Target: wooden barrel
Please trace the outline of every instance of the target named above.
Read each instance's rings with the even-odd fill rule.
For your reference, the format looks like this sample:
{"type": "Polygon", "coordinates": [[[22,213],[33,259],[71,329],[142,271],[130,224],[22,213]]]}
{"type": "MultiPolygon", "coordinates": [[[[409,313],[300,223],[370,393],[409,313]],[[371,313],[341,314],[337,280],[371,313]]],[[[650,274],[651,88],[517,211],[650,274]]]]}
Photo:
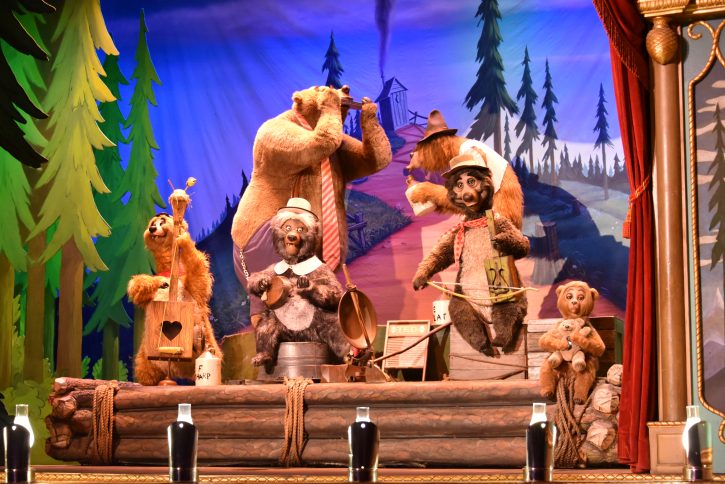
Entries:
{"type": "Polygon", "coordinates": [[[283,379],[284,377],[293,378],[300,376],[307,378],[317,379],[321,379],[320,365],[329,363],[327,344],[312,342],[282,342],[279,347],[277,359],[277,363],[272,374],[268,374],[262,369],[260,369],[258,380],[274,380],[283,379]]]}

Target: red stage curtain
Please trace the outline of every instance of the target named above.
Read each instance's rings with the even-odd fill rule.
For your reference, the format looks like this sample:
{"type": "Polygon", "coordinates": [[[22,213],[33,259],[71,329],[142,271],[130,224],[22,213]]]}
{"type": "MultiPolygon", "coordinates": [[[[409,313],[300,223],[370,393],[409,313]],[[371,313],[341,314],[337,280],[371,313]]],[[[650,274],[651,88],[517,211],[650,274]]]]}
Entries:
{"type": "Polygon", "coordinates": [[[650,144],[648,59],[645,46],[646,24],[634,0],[593,0],[609,38],[616,103],[631,193],[628,220],[624,228],[631,236],[624,339],[624,368],[619,422],[618,449],[620,461],[630,465],[633,472],[647,472],[650,466],[647,422],[656,419],[656,353],[654,273],[654,217],[651,188],[652,162],[650,144]]]}

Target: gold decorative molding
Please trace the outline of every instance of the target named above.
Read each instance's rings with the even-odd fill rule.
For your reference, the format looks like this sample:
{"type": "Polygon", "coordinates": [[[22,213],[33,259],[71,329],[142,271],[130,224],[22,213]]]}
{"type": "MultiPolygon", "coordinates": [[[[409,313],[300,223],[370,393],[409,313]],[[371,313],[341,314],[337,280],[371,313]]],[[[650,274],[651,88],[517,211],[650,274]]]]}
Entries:
{"type": "Polygon", "coordinates": [[[689,126],[689,163],[690,167],[689,204],[691,222],[690,241],[692,249],[693,258],[695,262],[693,271],[696,339],[697,387],[699,400],[706,409],[720,417],[721,421],[717,433],[718,438],[725,443],[725,413],[711,406],[704,397],[702,314],[702,300],[699,264],[700,258],[698,208],[697,144],[695,118],[695,86],[704,79],[717,61],[725,68],[725,59],[719,45],[721,34],[725,26],[725,19],[715,28],[705,21],[698,21],[688,25],[687,34],[690,39],[699,40],[703,37],[702,33],[695,32],[695,28],[709,33],[711,38],[711,45],[708,59],[699,73],[688,81],[687,106],[689,126]]]}
{"type": "MultiPolygon", "coordinates": [[[[672,15],[683,13],[689,4],[696,2],[692,0],[638,0],[637,4],[640,11],[645,17],[672,15]]],[[[725,1],[720,2],[725,5],[725,1]]],[[[708,0],[711,1],[718,1],[716,0],[708,0]]]]}
{"type": "Polygon", "coordinates": [[[648,33],[646,37],[646,44],[647,50],[651,58],[656,62],[662,65],[669,64],[675,60],[679,51],[679,46],[680,38],[669,25],[669,19],[665,17],[659,16],[654,18],[654,26],[648,33]]]}
{"type": "MultiPolygon", "coordinates": [[[[157,483],[168,482],[168,474],[116,473],[123,470],[116,467],[114,473],[92,472],[38,472],[35,476],[36,481],[50,484],[63,483],[93,483],[97,484],[136,483],[157,483]]],[[[412,468],[409,474],[385,474],[379,475],[378,482],[401,483],[477,483],[500,482],[521,482],[521,472],[516,472],[483,474],[473,471],[469,474],[457,472],[416,473],[412,468]]],[[[270,471],[262,474],[246,474],[244,468],[239,468],[239,472],[235,474],[199,475],[199,482],[230,483],[348,483],[347,475],[327,475],[303,474],[304,469],[298,474],[274,474],[274,469],[266,469],[270,471]]],[[[660,482],[680,481],[682,476],[678,474],[637,474],[625,472],[618,473],[605,470],[601,472],[591,471],[585,473],[561,471],[554,470],[554,480],[561,482],[627,482],[631,481],[660,482]]],[[[724,476],[716,475],[714,481],[724,481],[724,476]]],[[[5,481],[5,474],[0,472],[0,480],[5,481]]]]}

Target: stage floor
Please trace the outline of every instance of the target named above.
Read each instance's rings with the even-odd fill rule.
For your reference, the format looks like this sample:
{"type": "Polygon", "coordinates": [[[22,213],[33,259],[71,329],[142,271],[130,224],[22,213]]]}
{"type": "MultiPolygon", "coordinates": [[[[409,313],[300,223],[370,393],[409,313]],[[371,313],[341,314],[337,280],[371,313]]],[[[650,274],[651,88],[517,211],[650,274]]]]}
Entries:
{"type": "MultiPolygon", "coordinates": [[[[199,469],[200,482],[229,483],[340,483],[347,482],[347,470],[343,468],[277,468],[255,467],[203,467],[199,469]]],[[[59,483],[153,483],[168,482],[167,468],[158,467],[107,466],[35,466],[35,482],[52,484],[59,483]]],[[[453,483],[522,482],[522,471],[518,469],[435,469],[381,468],[378,481],[384,483],[453,483]]],[[[632,481],[667,482],[683,482],[680,475],[665,475],[633,474],[625,469],[588,469],[584,470],[561,470],[554,473],[554,482],[609,482],[632,481]]],[[[725,481],[725,475],[717,475],[715,481],[725,481]]],[[[4,473],[0,473],[0,481],[5,482],[4,473]]]]}

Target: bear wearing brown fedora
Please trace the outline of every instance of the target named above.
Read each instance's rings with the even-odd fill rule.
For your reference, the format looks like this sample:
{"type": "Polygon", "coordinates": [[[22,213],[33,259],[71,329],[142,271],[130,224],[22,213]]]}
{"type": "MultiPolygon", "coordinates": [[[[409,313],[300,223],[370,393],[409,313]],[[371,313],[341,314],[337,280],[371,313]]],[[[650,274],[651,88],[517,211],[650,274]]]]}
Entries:
{"type": "Polygon", "coordinates": [[[484,261],[499,255],[510,255],[517,259],[525,257],[529,250],[529,241],[509,219],[499,214],[494,213],[495,235],[491,236],[486,213],[492,206],[494,190],[491,172],[481,159],[470,154],[461,154],[450,160],[450,169],[443,173],[448,202],[465,215],[463,222],[442,235],[435,246],[419,265],[413,280],[413,289],[419,290],[425,287],[432,276],[454,264],[458,264],[454,292],[465,297],[453,297],[450,302],[449,313],[452,322],[461,335],[475,350],[492,355],[494,346],[501,347],[505,353],[511,351],[515,345],[517,332],[526,314],[527,302],[524,294],[520,294],[512,299],[494,303],[490,296],[484,261]]]}
{"type": "MultiPolygon", "coordinates": [[[[460,154],[467,153],[478,158],[490,171],[494,189],[493,202],[493,210],[513,222],[516,227],[521,228],[523,219],[523,193],[517,177],[510,163],[488,146],[480,141],[456,135],[457,129],[448,127],[444,118],[439,110],[434,110],[429,114],[427,127],[424,136],[417,144],[407,168],[411,170],[418,168],[430,172],[439,173],[447,169],[450,160],[460,154]]],[[[410,203],[423,203],[432,202],[436,210],[441,213],[460,213],[460,209],[449,201],[445,187],[431,182],[423,182],[416,185],[410,196],[410,203]]]]}
{"type": "Polygon", "coordinates": [[[326,344],[332,353],[340,360],[349,352],[350,346],[337,320],[337,310],[343,291],[332,270],[315,255],[321,240],[320,225],[307,200],[300,198],[291,198],[287,205],[279,210],[271,222],[273,230],[271,243],[281,260],[262,271],[253,273],[249,276],[248,289],[250,293],[261,298],[267,305],[255,329],[256,349],[257,353],[252,361],[255,366],[263,366],[270,374],[276,360],[279,344],[283,342],[317,342],[326,344]]]}

